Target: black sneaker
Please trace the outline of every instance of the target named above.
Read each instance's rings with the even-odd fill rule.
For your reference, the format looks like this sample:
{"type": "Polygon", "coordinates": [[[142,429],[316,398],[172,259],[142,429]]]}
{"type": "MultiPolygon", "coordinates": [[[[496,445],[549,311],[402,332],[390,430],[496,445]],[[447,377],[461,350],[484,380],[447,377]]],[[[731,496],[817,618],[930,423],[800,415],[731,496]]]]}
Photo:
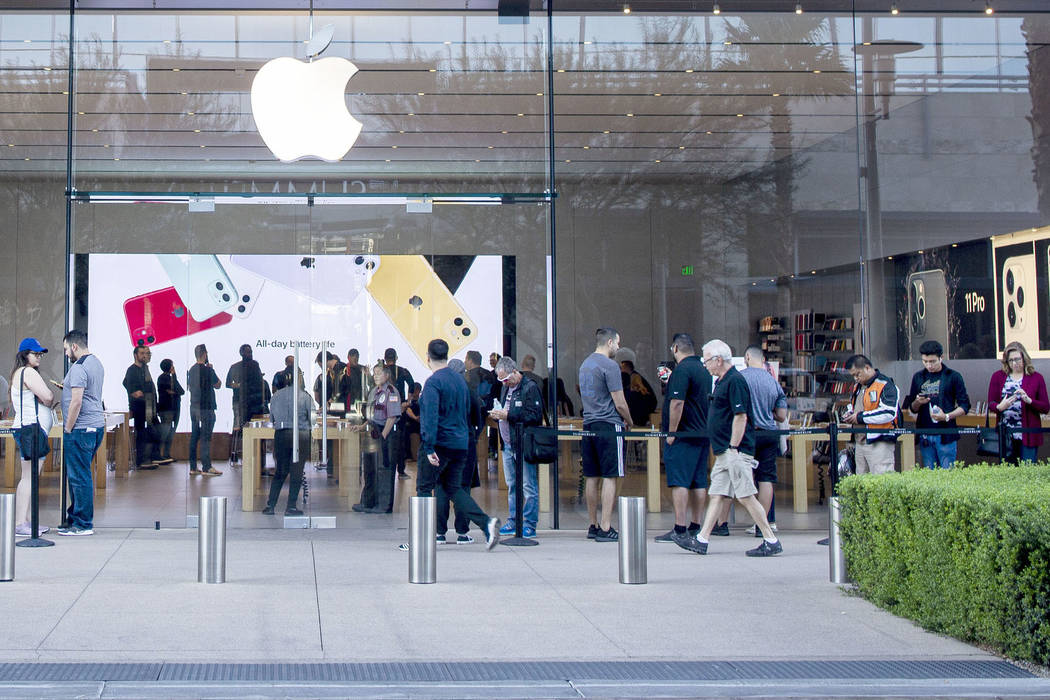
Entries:
{"type": "Polygon", "coordinates": [[[285,512],[285,516],[300,516],[304,515],[304,511],[294,507],[286,508],[285,512]]]}
{"type": "Polygon", "coordinates": [[[661,543],[671,543],[675,542],[674,536],[675,532],[674,528],[665,533],[654,538],[654,542],[661,543]]]}
{"type": "Polygon", "coordinates": [[[817,544],[820,545],[825,546],[829,546],[829,538],[824,538],[822,539],[817,541],[817,544]]]}
{"type": "Polygon", "coordinates": [[[436,534],[436,544],[441,545],[447,544],[447,539],[445,534],[436,534]]]}
{"type": "Polygon", "coordinates": [[[360,503],[353,504],[351,508],[353,512],[368,512],[371,508],[366,506],[360,503]]]}
{"type": "Polygon", "coordinates": [[[673,542],[685,550],[698,554],[705,555],[707,554],[708,543],[700,542],[695,536],[687,533],[675,533],[673,542]]]}
{"type": "Polygon", "coordinates": [[[715,536],[730,536],[730,530],[729,532],[728,522],[726,521],[717,526],[712,530],[711,534],[715,536]]]}
{"type": "Polygon", "coordinates": [[[270,515],[274,514],[275,510],[273,506],[267,506],[262,510],[262,514],[270,515]]]}
{"type": "Polygon", "coordinates": [[[763,557],[774,556],[782,553],[783,549],[781,544],[778,539],[772,543],[763,540],[763,542],[757,547],[746,552],[746,555],[750,557],[763,557]]]}
{"type": "Polygon", "coordinates": [[[595,524],[591,524],[588,529],[587,534],[587,538],[592,540],[596,538],[600,530],[595,524]]]}
{"type": "Polygon", "coordinates": [[[595,537],[595,541],[600,542],[617,542],[619,539],[619,532],[613,527],[612,526],[606,531],[599,531],[595,537]]]}

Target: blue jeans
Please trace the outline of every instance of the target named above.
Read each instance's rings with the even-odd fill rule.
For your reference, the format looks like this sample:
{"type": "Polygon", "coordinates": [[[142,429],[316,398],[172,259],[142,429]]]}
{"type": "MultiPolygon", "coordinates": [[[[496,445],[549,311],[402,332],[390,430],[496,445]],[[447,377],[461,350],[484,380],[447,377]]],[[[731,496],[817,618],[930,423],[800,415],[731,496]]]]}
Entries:
{"type": "Polygon", "coordinates": [[[215,409],[209,409],[191,408],[191,434],[189,444],[189,458],[190,470],[197,469],[198,453],[198,444],[200,453],[200,461],[203,469],[208,470],[212,468],[211,455],[211,440],[215,422],[215,409]]]}
{"type": "Polygon", "coordinates": [[[67,511],[69,526],[85,529],[93,529],[93,483],[91,465],[94,457],[105,436],[104,428],[77,429],[65,434],[63,444],[64,463],[67,474],[70,498],[70,503],[67,511]]]}
{"type": "Polygon", "coordinates": [[[942,442],[943,435],[925,435],[920,437],[920,450],[923,466],[931,469],[940,468],[947,469],[952,467],[956,461],[958,441],[942,442]]]}
{"type": "MultiPolygon", "coordinates": [[[[539,509],[538,498],[538,481],[536,464],[526,463],[523,478],[523,520],[525,525],[535,528],[537,523],[539,509]]],[[[517,457],[512,449],[504,447],[503,452],[503,464],[505,480],[508,487],[508,499],[509,515],[507,524],[516,524],[516,508],[515,485],[517,466],[517,457]]]]}

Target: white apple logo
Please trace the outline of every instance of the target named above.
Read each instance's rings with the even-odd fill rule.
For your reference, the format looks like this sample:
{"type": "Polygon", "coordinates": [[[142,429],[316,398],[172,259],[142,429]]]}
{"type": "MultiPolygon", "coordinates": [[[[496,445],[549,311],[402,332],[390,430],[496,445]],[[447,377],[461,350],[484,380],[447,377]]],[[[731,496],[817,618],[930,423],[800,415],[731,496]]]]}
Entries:
{"type": "Polygon", "coordinates": [[[352,62],[339,57],[330,57],[306,63],[291,57],[280,57],[267,62],[256,74],[251,87],[252,112],[259,132],[267,146],[280,161],[289,162],[310,156],[336,163],[348,152],[359,136],[362,126],[348,111],[345,98],[345,85],[358,70],[352,62]]]}

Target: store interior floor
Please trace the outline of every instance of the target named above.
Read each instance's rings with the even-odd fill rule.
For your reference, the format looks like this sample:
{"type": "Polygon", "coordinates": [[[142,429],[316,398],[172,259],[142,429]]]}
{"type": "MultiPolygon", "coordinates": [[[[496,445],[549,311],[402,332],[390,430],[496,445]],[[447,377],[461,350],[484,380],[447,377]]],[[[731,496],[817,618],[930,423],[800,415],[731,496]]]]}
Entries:
{"type": "MultiPolygon", "coordinates": [[[[159,522],[162,528],[187,528],[187,517],[198,514],[200,496],[228,496],[228,525],[235,528],[285,528],[283,512],[287,497],[287,482],[279,501],[276,515],[241,511],[241,466],[217,460],[213,465],[224,474],[215,477],[189,476],[187,462],[178,462],[152,470],[131,470],[127,478],[117,478],[114,471],[108,471],[106,489],[95,489],[95,527],[153,527],[159,522]]],[[[410,460],[407,464],[408,480],[396,480],[394,513],[387,515],[347,512],[345,503],[340,503],[336,482],[309,462],[305,470],[309,496],[308,503],[299,505],[311,516],[335,516],[335,527],[348,529],[407,528],[408,499],[415,494],[416,463],[410,460]]],[[[778,484],[775,491],[776,519],[779,529],[821,529],[827,527],[827,505],[819,503],[819,491],[814,487],[809,490],[809,513],[794,513],[792,506],[792,490],[790,482],[778,484]]],[[[574,464],[560,474],[558,494],[560,502],[559,528],[569,530],[586,529],[588,522],[587,509],[583,501],[578,452],[574,452],[574,464]]],[[[507,490],[499,483],[500,475],[488,473],[487,469],[481,472],[481,487],[474,489],[472,495],[486,512],[505,520],[507,513],[507,490]]],[[[40,511],[42,524],[53,526],[60,520],[59,475],[54,471],[44,471],[41,477],[40,511]]],[[[627,474],[619,495],[644,496],[646,492],[646,472],[643,455],[629,455],[627,474]]],[[[650,514],[648,526],[652,530],[674,524],[669,489],[661,488],[661,513],[650,514]]],[[[743,528],[751,525],[750,517],[735,507],[730,525],[743,528]]],[[[554,528],[553,513],[540,513],[538,527],[540,531],[554,528]]],[[[780,458],[778,470],[782,482],[790,479],[791,467],[789,459],[780,458]]],[[[356,502],[361,487],[356,478],[349,488],[356,502]]],[[[266,503],[264,496],[256,499],[260,509],[266,503]]],[[[272,454],[267,454],[267,467],[273,467],[272,454]]],[[[270,477],[263,477],[263,488],[269,488],[270,477]]]]}

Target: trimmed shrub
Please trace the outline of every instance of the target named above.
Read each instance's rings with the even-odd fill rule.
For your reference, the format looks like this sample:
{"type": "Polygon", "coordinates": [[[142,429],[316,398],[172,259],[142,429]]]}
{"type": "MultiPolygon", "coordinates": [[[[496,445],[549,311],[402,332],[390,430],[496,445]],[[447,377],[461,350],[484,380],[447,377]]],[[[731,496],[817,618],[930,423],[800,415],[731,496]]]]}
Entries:
{"type": "Polygon", "coordinates": [[[1007,656],[1050,665],[1050,465],[1015,467],[983,464],[949,470],[918,470],[898,474],[850,476],[838,485],[843,512],[841,530],[848,571],[863,597],[896,614],[913,620],[925,628],[999,649],[1007,656]]]}

